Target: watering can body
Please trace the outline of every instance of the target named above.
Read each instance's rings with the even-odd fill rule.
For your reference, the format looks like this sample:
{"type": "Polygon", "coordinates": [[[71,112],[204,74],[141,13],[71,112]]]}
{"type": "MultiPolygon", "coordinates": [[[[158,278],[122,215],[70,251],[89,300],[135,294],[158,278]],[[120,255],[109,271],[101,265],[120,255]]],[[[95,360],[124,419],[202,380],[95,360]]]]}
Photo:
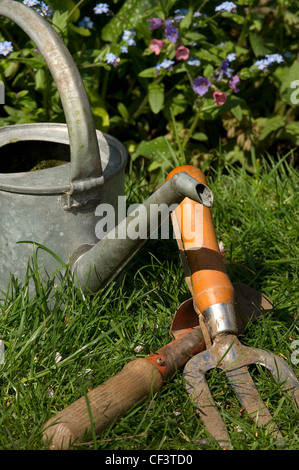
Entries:
{"type": "MultiPolygon", "coordinates": [[[[83,82],[71,55],[61,39],[48,21],[31,8],[11,0],[0,0],[0,14],[12,20],[26,32],[43,56],[58,89],[67,124],[45,123],[38,123],[7,126],[0,128],[0,213],[1,227],[0,240],[1,252],[0,275],[0,290],[6,291],[12,275],[23,282],[33,250],[31,243],[17,243],[24,241],[32,241],[42,245],[52,251],[66,263],[79,247],[81,252],[98,242],[95,231],[96,222],[99,218],[95,215],[96,207],[103,202],[113,205],[117,214],[117,197],[124,193],[124,175],[127,156],[124,146],[116,139],[95,129],[91,109],[83,82]],[[40,160],[61,160],[63,164],[35,171],[22,171],[22,163],[32,159],[33,154],[40,160]],[[16,171],[10,172],[11,162],[16,162],[16,171]]],[[[44,275],[51,275],[59,266],[59,262],[45,250],[38,249],[38,262],[44,275]]]]}
{"type": "MultiPolygon", "coordinates": [[[[70,184],[71,162],[41,170],[6,174],[0,174],[1,261],[0,266],[0,289],[6,292],[11,274],[20,281],[25,281],[28,264],[32,267],[33,244],[29,242],[36,242],[35,248],[41,276],[45,279],[61,267],[61,263],[48,251],[38,247],[37,243],[50,250],[65,263],[69,261],[68,257],[73,257],[72,261],[99,241],[96,236],[95,228],[99,218],[96,214],[96,208],[103,203],[112,205],[117,217],[117,208],[118,196],[124,193],[124,174],[127,157],[125,149],[119,141],[108,135],[97,131],[97,137],[101,150],[103,177],[93,188],[85,191],[78,197],[69,196],[70,184]]],[[[28,152],[34,145],[34,151],[44,151],[45,145],[50,147],[47,154],[51,156],[52,146],[49,144],[55,140],[55,153],[52,158],[57,160],[57,149],[62,146],[63,158],[67,158],[69,141],[67,126],[63,124],[29,124],[18,126],[0,127],[0,159],[14,152],[14,147],[24,145],[28,152]]]]}
{"type": "Polygon", "coordinates": [[[0,270],[0,291],[5,294],[12,276],[23,283],[29,268],[38,269],[43,279],[49,277],[71,261],[72,274],[76,283],[95,292],[109,283],[136,253],[150,236],[152,226],[151,207],[162,207],[159,217],[159,225],[169,217],[169,208],[188,197],[210,207],[213,199],[211,191],[188,173],[188,168],[171,178],[140,205],[142,236],[126,236],[134,215],[118,215],[118,197],[124,193],[124,175],[127,156],[124,146],[116,139],[95,129],[90,105],[82,79],[70,54],[65,45],[50,23],[31,8],[12,0],[0,0],[0,14],[13,20],[27,33],[41,53],[51,73],[60,96],[67,124],[41,123],[17,125],[0,128],[0,221],[1,225],[0,240],[1,257],[0,270]],[[96,209],[100,204],[111,205],[118,226],[99,240],[96,235],[96,226],[99,219],[96,209]],[[63,160],[61,165],[34,171],[22,171],[21,162],[28,163],[36,154],[40,160],[63,160]],[[16,171],[12,173],[7,162],[16,162],[16,171]],[[32,251],[34,242],[36,251],[32,251]],[[115,236],[109,236],[113,231],[115,236]]]}

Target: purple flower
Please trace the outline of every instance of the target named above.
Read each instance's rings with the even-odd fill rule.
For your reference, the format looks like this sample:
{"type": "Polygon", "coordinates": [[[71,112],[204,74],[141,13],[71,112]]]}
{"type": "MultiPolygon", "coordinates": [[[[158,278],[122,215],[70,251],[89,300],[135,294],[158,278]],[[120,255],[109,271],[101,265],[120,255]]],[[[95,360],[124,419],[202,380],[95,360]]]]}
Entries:
{"type": "Polygon", "coordinates": [[[158,29],[163,24],[163,20],[159,18],[151,18],[147,21],[149,21],[149,26],[151,31],[158,29]]]}
{"type": "Polygon", "coordinates": [[[214,72],[213,74],[213,78],[218,82],[222,80],[225,74],[229,79],[231,76],[231,72],[233,72],[233,70],[229,68],[229,64],[230,64],[229,60],[226,59],[222,61],[222,62],[219,69],[219,72],[214,72]]]}
{"type": "Polygon", "coordinates": [[[165,35],[167,39],[173,43],[174,43],[177,41],[178,35],[178,29],[172,24],[172,20],[166,20],[165,25],[166,26],[165,31],[165,35]]]}
{"type": "Polygon", "coordinates": [[[222,73],[228,77],[232,76],[231,75],[231,72],[233,72],[233,70],[229,68],[229,64],[230,64],[229,60],[225,59],[222,63],[220,67],[220,72],[224,72],[222,73]]]}
{"type": "Polygon", "coordinates": [[[236,93],[238,93],[240,91],[237,87],[240,83],[240,79],[238,75],[236,73],[229,81],[229,87],[236,93]]]}
{"type": "Polygon", "coordinates": [[[194,79],[193,84],[193,91],[201,96],[205,95],[208,91],[209,88],[211,84],[208,78],[202,77],[198,77],[194,79]]]}

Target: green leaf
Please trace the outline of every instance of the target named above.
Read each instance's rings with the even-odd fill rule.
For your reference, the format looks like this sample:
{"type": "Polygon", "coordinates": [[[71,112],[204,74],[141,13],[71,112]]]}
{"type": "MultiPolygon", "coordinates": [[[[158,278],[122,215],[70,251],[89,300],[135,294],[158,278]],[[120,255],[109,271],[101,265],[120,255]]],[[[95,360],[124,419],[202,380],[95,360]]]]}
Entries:
{"type": "Polygon", "coordinates": [[[192,139],[199,141],[207,141],[208,139],[207,135],[205,133],[201,132],[197,132],[192,135],[192,139]]]}
{"type": "Polygon", "coordinates": [[[249,38],[252,49],[256,57],[263,56],[267,54],[271,53],[271,50],[267,47],[265,45],[262,38],[254,33],[249,33],[249,38]]]}
{"type": "Polygon", "coordinates": [[[208,78],[211,77],[214,70],[214,67],[210,64],[208,64],[205,68],[203,74],[203,76],[208,78]]]}
{"type": "Polygon", "coordinates": [[[186,109],[188,105],[188,101],[184,93],[178,93],[172,96],[169,96],[165,104],[164,110],[164,114],[168,121],[169,120],[171,119],[170,108],[172,109],[172,112],[174,116],[176,116],[184,112],[186,109]]]}
{"type": "Polygon", "coordinates": [[[259,136],[259,141],[261,141],[265,139],[268,135],[277,130],[285,125],[285,118],[281,116],[275,116],[275,117],[268,119],[260,135],[259,136]]]}
{"type": "Polygon", "coordinates": [[[280,129],[277,134],[277,138],[280,139],[288,140],[295,144],[295,145],[299,145],[299,122],[290,122],[290,123],[280,129]]]}
{"type": "Polygon", "coordinates": [[[9,79],[12,79],[17,73],[19,69],[19,63],[17,62],[10,62],[4,72],[4,76],[9,79]]]}
{"type": "Polygon", "coordinates": [[[80,35],[80,36],[87,37],[91,35],[91,33],[89,29],[81,27],[78,27],[72,24],[70,24],[69,27],[70,30],[80,35]]]}
{"type": "Polygon", "coordinates": [[[226,112],[231,111],[238,106],[242,108],[246,108],[246,102],[242,99],[234,95],[229,95],[226,101],[223,105],[214,105],[214,100],[210,99],[205,100],[205,105],[202,109],[200,115],[201,113],[201,119],[213,120],[216,119],[226,112]]]}
{"type": "Polygon", "coordinates": [[[76,7],[76,3],[72,0],[64,0],[64,5],[68,10],[69,11],[68,16],[70,12],[72,12],[71,16],[69,18],[70,21],[73,22],[77,22],[80,17],[80,12],[79,8],[76,7]]]}
{"type": "Polygon", "coordinates": [[[235,107],[231,109],[231,111],[235,118],[239,120],[237,121],[241,121],[243,116],[242,107],[239,105],[235,106],[235,107]]]}
{"type": "Polygon", "coordinates": [[[131,156],[134,162],[137,157],[142,156],[150,160],[160,161],[161,162],[169,160],[169,165],[171,165],[171,159],[173,156],[171,149],[165,137],[161,136],[154,139],[150,141],[141,141],[136,150],[131,156]]]}
{"type": "Polygon", "coordinates": [[[247,67],[244,67],[240,70],[239,75],[240,79],[243,80],[249,79],[252,78],[252,77],[256,71],[252,70],[251,69],[247,67]]]}
{"type": "Polygon", "coordinates": [[[35,86],[37,91],[42,91],[45,87],[47,82],[46,77],[46,72],[44,68],[37,70],[36,74],[35,75],[35,86]]]}
{"type": "Polygon", "coordinates": [[[294,61],[290,68],[288,68],[285,74],[281,78],[280,95],[282,99],[286,102],[291,105],[296,105],[298,97],[298,90],[295,89],[298,88],[298,84],[295,83],[299,78],[299,61],[294,61]]]}
{"type": "Polygon", "coordinates": [[[186,16],[181,20],[179,24],[179,28],[182,34],[186,31],[184,30],[189,30],[192,22],[194,21],[193,14],[193,9],[191,8],[189,8],[189,10],[186,16]]]}
{"type": "Polygon", "coordinates": [[[149,102],[151,109],[155,115],[156,114],[159,113],[163,107],[164,103],[164,88],[165,88],[163,83],[158,83],[152,82],[154,83],[149,84],[148,88],[149,98],[149,102]]]}
{"type": "Polygon", "coordinates": [[[231,19],[236,23],[239,25],[242,25],[244,22],[244,17],[236,13],[228,12],[222,12],[222,16],[231,19]]]}
{"type": "Polygon", "coordinates": [[[151,67],[144,70],[138,74],[139,77],[148,78],[152,78],[156,77],[155,70],[156,72],[156,67],[151,67]]]}
{"type": "Polygon", "coordinates": [[[103,101],[99,94],[85,83],[85,88],[89,99],[92,111],[94,117],[95,127],[100,130],[107,130],[110,124],[109,119],[109,115],[105,108],[103,101]]]}
{"type": "Polygon", "coordinates": [[[121,102],[120,101],[117,105],[117,108],[120,114],[124,119],[128,119],[129,117],[129,112],[126,106],[121,102]]]}
{"type": "Polygon", "coordinates": [[[64,33],[67,28],[68,21],[67,23],[69,13],[68,11],[60,12],[59,10],[55,10],[52,19],[52,25],[54,28],[58,33],[59,34],[64,33]]]}
{"type": "Polygon", "coordinates": [[[196,57],[200,59],[209,63],[211,62],[215,64],[218,64],[219,62],[219,58],[215,55],[211,54],[210,51],[205,50],[207,49],[201,49],[200,51],[196,53],[196,57]]]}
{"type": "Polygon", "coordinates": [[[101,35],[103,40],[111,42],[116,41],[125,29],[135,28],[139,22],[142,22],[144,14],[151,8],[153,8],[157,5],[155,0],[126,0],[120,9],[111,20],[108,24],[103,27],[101,35]]]}
{"type": "Polygon", "coordinates": [[[40,68],[45,66],[45,64],[44,60],[40,60],[39,58],[29,58],[15,57],[17,58],[11,57],[9,57],[4,60],[8,61],[20,63],[31,66],[33,68],[40,68]]]}

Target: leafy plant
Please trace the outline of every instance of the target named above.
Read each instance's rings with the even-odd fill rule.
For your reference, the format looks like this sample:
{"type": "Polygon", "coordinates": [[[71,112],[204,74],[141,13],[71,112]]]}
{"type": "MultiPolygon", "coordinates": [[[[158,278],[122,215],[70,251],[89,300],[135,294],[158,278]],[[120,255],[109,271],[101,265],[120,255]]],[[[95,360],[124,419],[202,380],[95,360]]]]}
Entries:
{"type": "MultiPolygon", "coordinates": [[[[218,160],[216,149],[220,148],[225,161],[239,163],[253,173],[267,150],[279,151],[281,143],[288,151],[298,145],[299,135],[297,116],[299,73],[297,36],[299,25],[297,14],[299,1],[241,0],[233,2],[190,0],[187,6],[178,0],[130,0],[102,3],[80,0],[49,0],[49,8],[43,2],[28,0],[26,4],[43,14],[61,36],[72,54],[86,86],[97,128],[111,133],[125,143],[135,165],[145,159],[150,179],[157,182],[177,163],[193,163],[204,168],[218,160]]],[[[3,18],[0,30],[2,44],[10,42],[11,50],[1,49],[0,75],[5,84],[6,103],[1,110],[0,125],[42,121],[62,122],[64,118],[58,94],[44,61],[32,42],[9,20],[3,18]]]]}

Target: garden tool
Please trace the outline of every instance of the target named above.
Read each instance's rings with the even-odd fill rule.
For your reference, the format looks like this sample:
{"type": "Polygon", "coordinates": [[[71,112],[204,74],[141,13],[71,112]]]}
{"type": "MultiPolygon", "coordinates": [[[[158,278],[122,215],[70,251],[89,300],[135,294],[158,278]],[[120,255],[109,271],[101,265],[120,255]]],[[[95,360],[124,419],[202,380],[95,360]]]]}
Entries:
{"type": "MultiPolygon", "coordinates": [[[[158,189],[149,199],[139,206],[144,215],[140,221],[142,235],[138,239],[127,235],[135,215],[120,214],[118,210],[119,201],[124,191],[124,175],[127,156],[125,148],[117,139],[95,129],[90,103],[81,77],[71,55],[60,37],[48,21],[33,9],[20,2],[9,0],[0,0],[0,14],[14,21],[28,34],[46,63],[57,87],[66,119],[66,124],[48,123],[34,123],[0,127],[0,218],[1,222],[0,241],[1,253],[0,276],[0,290],[7,290],[11,275],[24,283],[28,269],[28,262],[33,256],[32,249],[36,249],[35,257],[41,278],[49,279],[59,270],[54,283],[59,284],[59,275],[68,269],[71,259],[71,272],[77,285],[92,292],[105,287],[120,271],[142,246],[151,235],[150,208],[155,204],[169,207],[182,201],[186,196],[208,205],[212,204],[212,194],[209,189],[185,173],[177,175],[158,189]],[[101,208],[113,208],[114,219],[111,231],[99,238],[96,229],[100,219],[101,208]],[[35,169],[38,158],[43,160],[62,161],[61,165],[34,171],[28,169],[29,161],[35,169]],[[17,170],[13,173],[10,166],[14,161],[17,170]]],[[[170,215],[165,210],[157,224],[170,215]]]]}
{"type": "MultiPolygon", "coordinates": [[[[128,411],[161,390],[165,382],[171,378],[177,370],[180,370],[191,356],[205,350],[206,346],[198,318],[193,306],[193,298],[183,302],[174,315],[170,329],[171,335],[175,340],[144,358],[137,358],[125,365],[119,373],[89,392],[47,421],[43,427],[43,439],[49,446],[50,450],[68,449],[78,444],[90,439],[92,422],[97,435],[110,426],[118,418],[125,415],[128,411]]],[[[271,302],[264,295],[242,283],[235,283],[236,298],[235,302],[237,311],[242,311],[242,316],[237,315],[239,334],[243,331],[249,321],[253,321],[265,312],[272,309],[271,302]]]]}
{"type": "MultiPolygon", "coordinates": [[[[277,441],[283,444],[283,438],[261,398],[248,369],[253,364],[258,364],[268,369],[274,377],[292,397],[297,406],[299,406],[299,381],[288,364],[278,356],[261,349],[246,347],[241,344],[237,337],[238,332],[234,302],[234,288],[226,272],[222,257],[219,250],[210,209],[201,207],[186,197],[174,214],[182,237],[182,241],[190,272],[194,303],[194,309],[198,312],[201,324],[210,338],[211,347],[195,356],[186,363],[184,370],[187,390],[195,406],[198,413],[210,435],[217,440],[220,445],[226,449],[229,445],[229,437],[225,425],[212,397],[205,374],[210,370],[216,368],[223,370],[237,397],[242,407],[259,426],[267,426],[277,441]],[[185,230],[186,216],[193,211],[202,222],[201,240],[190,237],[189,232],[185,230]]],[[[194,168],[183,166],[170,173],[169,178],[181,171],[186,171],[204,184],[206,180],[202,172],[194,168]]]]}

